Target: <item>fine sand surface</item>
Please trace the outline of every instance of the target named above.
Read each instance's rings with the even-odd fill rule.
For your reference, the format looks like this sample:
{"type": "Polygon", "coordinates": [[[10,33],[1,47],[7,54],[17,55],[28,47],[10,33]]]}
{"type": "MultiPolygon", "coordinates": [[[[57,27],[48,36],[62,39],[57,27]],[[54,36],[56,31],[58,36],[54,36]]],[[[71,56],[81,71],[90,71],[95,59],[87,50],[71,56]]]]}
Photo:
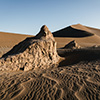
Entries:
{"type": "MultiPolygon", "coordinates": [[[[77,50],[73,50],[68,53],[68,50],[64,49],[58,49],[61,55],[64,59],[62,63],[60,63],[58,67],[50,68],[49,68],[45,70],[40,69],[42,70],[37,69],[28,71],[0,71],[0,100],[100,100],[100,56],[99,58],[100,52],[100,47],[94,49],[90,46],[99,45],[100,45],[99,29],[95,29],[84,26],[83,26],[79,24],[77,25],[73,25],[70,27],[77,29],[78,29],[79,34],[81,34],[80,30],[85,31],[90,34],[94,34],[93,35],[81,37],[55,37],[55,39],[57,43],[57,48],[59,48],[63,47],[69,42],[73,40],[77,40],[75,41],[82,47],[88,47],[90,48],[79,49],[79,51],[77,50]],[[92,57],[96,59],[91,59],[92,57]],[[95,30],[95,34],[94,32],[93,30],[95,30]]],[[[0,57],[6,52],[19,42],[30,36],[26,35],[22,35],[10,33],[5,33],[1,32],[0,35],[0,57]]]]}
{"type": "Polygon", "coordinates": [[[10,100],[12,97],[12,100],[52,100],[100,100],[100,61],[95,61],[91,62],[81,62],[77,64],[73,65],[54,68],[42,71],[42,70],[22,72],[21,71],[17,72],[0,72],[0,100],[10,100]]]}
{"type": "Polygon", "coordinates": [[[8,51],[15,45],[19,43],[19,42],[23,40],[27,37],[30,37],[30,35],[26,35],[16,34],[12,33],[0,32],[0,58],[1,56],[2,55],[8,51]]]}

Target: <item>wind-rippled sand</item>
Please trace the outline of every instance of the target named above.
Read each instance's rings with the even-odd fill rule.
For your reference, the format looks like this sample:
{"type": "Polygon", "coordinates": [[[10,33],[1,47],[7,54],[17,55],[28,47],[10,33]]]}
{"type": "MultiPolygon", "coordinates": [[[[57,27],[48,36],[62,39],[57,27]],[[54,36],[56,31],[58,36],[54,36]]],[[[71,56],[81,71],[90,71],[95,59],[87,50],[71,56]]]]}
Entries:
{"type": "Polygon", "coordinates": [[[9,99],[16,100],[56,100],[99,100],[100,98],[100,60],[96,61],[86,62],[81,62],[77,64],[73,65],[60,67],[56,68],[52,68],[47,70],[40,70],[38,69],[34,71],[29,71],[25,72],[21,71],[17,72],[0,72],[0,100],[11,100],[9,99]]]}

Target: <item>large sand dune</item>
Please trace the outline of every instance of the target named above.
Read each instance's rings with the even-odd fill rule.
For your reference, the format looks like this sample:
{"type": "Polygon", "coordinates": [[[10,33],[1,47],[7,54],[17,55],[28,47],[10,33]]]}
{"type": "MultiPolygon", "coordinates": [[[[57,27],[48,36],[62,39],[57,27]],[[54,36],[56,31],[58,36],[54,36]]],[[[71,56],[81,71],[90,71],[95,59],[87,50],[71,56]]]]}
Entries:
{"type": "Polygon", "coordinates": [[[79,44],[83,47],[91,46],[96,45],[100,45],[100,29],[97,29],[89,27],[84,26],[80,24],[75,24],[77,25],[72,25],[63,29],[59,30],[55,32],[53,32],[53,33],[58,44],[57,46],[58,48],[62,47],[68,43],[69,42],[73,40],[76,40],[78,44],[79,44]]]}
{"type": "MultiPolygon", "coordinates": [[[[92,47],[90,46],[96,45],[100,45],[100,42],[99,31],[100,30],[91,28],[81,25],[77,24],[79,25],[74,25],[70,26],[72,30],[74,28],[78,30],[78,34],[82,33],[81,37],[76,37],[75,35],[72,37],[66,37],[62,34],[66,34],[62,32],[61,33],[62,37],[54,37],[57,42],[57,48],[59,48],[63,47],[69,42],[73,40],[77,40],[76,41],[82,48],[75,50],[60,49],[59,54],[59,55],[63,57],[62,59],[61,57],[60,65],[57,67],[50,67],[44,70],[44,69],[39,70],[39,69],[27,71],[0,71],[0,100],[100,100],[100,56],[99,58],[100,52],[100,47],[96,48],[97,47],[92,47]],[[84,48],[84,47],[88,47],[89,48],[84,48]],[[93,30],[95,30],[95,34],[94,32],[93,30]],[[88,36],[87,37],[87,33],[88,33],[88,36]],[[91,35],[89,35],[89,34],[93,34],[91,35]],[[94,58],[96,59],[91,59],[94,58]]],[[[14,34],[7,33],[5,37],[5,33],[2,33],[2,39],[0,36],[0,46],[3,48],[0,48],[2,52],[1,56],[3,55],[4,51],[6,52],[8,51],[7,46],[10,49],[19,42],[23,40],[28,36],[24,35],[14,34]],[[11,35],[12,37],[9,36],[11,35]]]]}
{"type": "Polygon", "coordinates": [[[0,47],[11,47],[23,40],[27,37],[30,37],[30,35],[24,35],[12,33],[2,32],[0,32],[0,47]]]}
{"type": "Polygon", "coordinates": [[[24,35],[12,33],[2,32],[0,32],[0,58],[1,56],[1,55],[5,53],[9,50],[15,45],[26,38],[26,37],[30,37],[30,35],[24,35]]]}
{"type": "Polygon", "coordinates": [[[71,25],[72,28],[73,26],[73,28],[85,31],[95,34],[100,36],[100,29],[95,28],[86,26],[84,26],[80,24],[75,24],[77,25],[71,25]]]}
{"type": "Polygon", "coordinates": [[[76,29],[70,26],[68,27],[55,32],[53,32],[54,37],[78,37],[76,38],[80,37],[83,37],[92,36],[93,34],[86,31],[76,29]]]}

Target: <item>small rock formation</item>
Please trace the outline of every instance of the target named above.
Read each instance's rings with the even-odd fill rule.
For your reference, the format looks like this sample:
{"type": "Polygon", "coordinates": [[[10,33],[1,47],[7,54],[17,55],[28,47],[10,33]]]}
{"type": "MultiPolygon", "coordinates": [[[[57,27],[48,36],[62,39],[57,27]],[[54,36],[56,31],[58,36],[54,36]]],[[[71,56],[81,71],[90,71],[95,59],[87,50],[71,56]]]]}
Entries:
{"type": "Polygon", "coordinates": [[[15,71],[22,70],[26,71],[38,68],[43,69],[49,68],[51,66],[56,65],[59,59],[59,57],[56,51],[56,43],[54,38],[52,34],[47,27],[47,26],[43,25],[40,31],[35,37],[31,37],[27,38],[23,41],[13,47],[10,51],[3,55],[1,59],[0,60],[0,71],[13,71],[11,70],[15,71]]]}
{"type": "Polygon", "coordinates": [[[77,49],[81,47],[75,42],[77,41],[74,40],[68,43],[68,44],[63,47],[63,49],[77,49]]]}

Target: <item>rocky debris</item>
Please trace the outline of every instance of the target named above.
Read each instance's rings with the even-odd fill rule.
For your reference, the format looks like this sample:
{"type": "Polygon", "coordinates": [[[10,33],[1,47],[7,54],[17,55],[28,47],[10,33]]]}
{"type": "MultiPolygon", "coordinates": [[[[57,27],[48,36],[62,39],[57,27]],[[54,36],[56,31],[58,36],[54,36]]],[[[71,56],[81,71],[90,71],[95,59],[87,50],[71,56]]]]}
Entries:
{"type": "Polygon", "coordinates": [[[35,37],[31,37],[27,38],[26,39],[15,46],[8,52],[2,56],[2,58],[0,60],[0,70],[3,71],[13,71],[11,70],[15,71],[22,70],[26,71],[38,68],[43,69],[45,69],[57,64],[57,63],[59,59],[59,57],[56,51],[56,43],[54,39],[52,34],[47,27],[47,26],[43,25],[40,31],[35,37]]]}
{"type": "Polygon", "coordinates": [[[81,47],[76,43],[76,41],[75,40],[74,40],[70,42],[61,49],[77,49],[81,47]]]}

